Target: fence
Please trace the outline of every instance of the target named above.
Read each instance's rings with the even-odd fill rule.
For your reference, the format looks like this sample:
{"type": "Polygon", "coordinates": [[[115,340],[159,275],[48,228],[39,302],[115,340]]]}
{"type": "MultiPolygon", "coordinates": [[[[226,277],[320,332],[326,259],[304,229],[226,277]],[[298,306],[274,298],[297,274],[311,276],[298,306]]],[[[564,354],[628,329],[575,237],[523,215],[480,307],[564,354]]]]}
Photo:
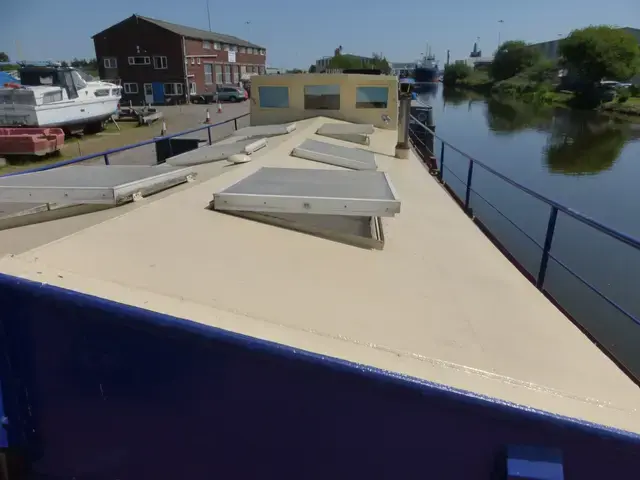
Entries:
{"type": "MultiPolygon", "coordinates": [[[[247,117],[251,114],[247,113],[224,121],[213,124],[207,124],[188,130],[172,134],[154,138],[140,142],[100,152],[77,157],[72,159],[17,172],[10,173],[4,176],[20,175],[33,172],[42,171],[75,164],[102,157],[106,166],[111,164],[110,156],[126,151],[131,150],[148,145],[153,145],[157,147],[159,142],[166,141],[177,137],[207,130],[207,140],[209,145],[213,144],[212,129],[224,125],[233,123],[234,131],[238,130],[238,121],[243,118],[247,117]]],[[[169,156],[172,156],[171,148],[171,142],[168,142],[169,156]]]]}
{"type": "MultiPolygon", "coordinates": [[[[640,336],[640,305],[632,292],[621,293],[626,289],[620,286],[616,296],[595,284],[599,280],[577,272],[553,250],[559,216],[577,221],[580,226],[572,226],[573,230],[589,235],[585,229],[597,232],[633,250],[633,254],[625,254],[617,247],[604,248],[605,253],[622,257],[621,263],[629,262],[625,268],[631,268],[640,258],[632,256],[640,251],[640,240],[618,231],[536,192],[509,178],[450,144],[413,116],[413,121],[410,137],[417,151],[435,155],[430,146],[439,144],[439,152],[437,178],[457,200],[462,207],[532,281],[538,289],[554,301],[627,372],[638,381],[640,377],[640,357],[636,352],[640,336]],[[525,202],[513,200],[513,192],[501,207],[487,198],[491,190],[500,187],[488,180],[489,176],[515,189],[549,209],[544,222],[537,222],[544,235],[537,235],[519,224],[523,222],[536,225],[531,212],[543,213],[530,207],[527,212],[519,212],[507,203],[514,201],[522,207],[525,202]],[[532,260],[533,256],[519,245],[507,245],[500,240],[500,235],[489,226],[491,216],[485,208],[484,215],[477,213],[478,199],[493,212],[540,250],[539,261],[532,260]],[[548,276],[550,261],[557,265],[580,284],[581,288],[555,284],[550,286],[548,276]],[[583,298],[572,298],[568,290],[589,292],[606,305],[607,309],[596,307],[596,312],[588,312],[596,301],[583,298]],[[625,318],[629,325],[622,324],[618,316],[625,318]],[[483,182],[477,182],[478,177],[483,174],[483,182]],[[459,188],[454,187],[450,182],[455,182],[459,188]],[[517,221],[513,216],[518,216],[521,221],[517,221]],[[591,306],[578,305],[578,302],[591,306]],[[504,210],[511,210],[511,215],[504,210]]],[[[623,283],[626,277],[622,269],[618,269],[618,283],[623,283]]],[[[600,273],[598,268],[591,268],[591,274],[600,273]]],[[[585,258],[578,258],[577,262],[586,262],[585,258]]],[[[602,240],[593,243],[602,244],[602,240]]],[[[607,263],[606,258],[601,264],[607,263]]]]}

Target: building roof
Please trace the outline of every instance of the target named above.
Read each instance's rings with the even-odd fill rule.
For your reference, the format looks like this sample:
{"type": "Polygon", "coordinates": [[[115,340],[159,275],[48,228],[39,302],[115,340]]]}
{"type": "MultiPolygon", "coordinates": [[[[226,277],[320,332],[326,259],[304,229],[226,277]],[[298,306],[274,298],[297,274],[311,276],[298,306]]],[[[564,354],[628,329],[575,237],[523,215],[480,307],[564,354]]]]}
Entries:
{"type": "MultiPolygon", "coordinates": [[[[234,36],[204,30],[187,26],[177,24],[139,15],[132,15],[135,17],[142,19],[179,35],[186,37],[213,41],[246,47],[260,48],[264,49],[265,48],[257,44],[239,38],[234,36]]],[[[97,33],[94,37],[98,35],[97,33]]]]}

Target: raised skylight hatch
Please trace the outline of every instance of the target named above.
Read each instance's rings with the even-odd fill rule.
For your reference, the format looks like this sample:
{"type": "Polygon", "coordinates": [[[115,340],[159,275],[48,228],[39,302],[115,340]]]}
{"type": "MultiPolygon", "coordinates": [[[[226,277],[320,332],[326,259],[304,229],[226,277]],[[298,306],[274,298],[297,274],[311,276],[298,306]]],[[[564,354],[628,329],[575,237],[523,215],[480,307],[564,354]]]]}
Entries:
{"type": "Polygon", "coordinates": [[[292,123],[288,124],[255,126],[244,127],[234,132],[233,136],[240,136],[249,138],[256,137],[267,137],[285,135],[296,130],[296,123],[292,123]]]}
{"type": "Polygon", "coordinates": [[[258,139],[247,139],[241,140],[231,143],[207,145],[167,159],[165,163],[175,166],[186,166],[197,165],[227,159],[232,156],[238,154],[242,154],[249,155],[262,148],[267,145],[267,139],[262,138],[258,139]]]}
{"type": "Polygon", "coordinates": [[[366,248],[383,249],[384,239],[381,217],[390,217],[400,212],[400,202],[386,173],[375,171],[326,170],[264,167],[215,195],[211,206],[214,210],[230,213],[261,222],[279,226],[366,248]]]}
{"type": "Polygon", "coordinates": [[[346,147],[336,145],[311,139],[307,139],[300,145],[293,149],[292,155],[297,157],[356,170],[376,170],[377,166],[375,156],[373,152],[356,148],[346,147]]]}
{"type": "Polygon", "coordinates": [[[262,167],[261,169],[219,193],[214,194],[214,209],[219,210],[240,210],[262,212],[351,215],[356,216],[393,216],[400,212],[400,203],[385,172],[280,168],[262,167]]]}
{"type": "Polygon", "coordinates": [[[369,145],[369,136],[375,132],[373,125],[361,124],[337,123],[324,123],[316,132],[317,134],[325,136],[355,143],[369,145]]]}
{"type": "Polygon", "coordinates": [[[135,198],[157,192],[192,179],[196,175],[191,168],[181,168],[162,165],[158,166],[70,166],[12,176],[0,177],[0,202],[15,203],[97,204],[108,205],[118,205],[130,201],[135,198]]]}

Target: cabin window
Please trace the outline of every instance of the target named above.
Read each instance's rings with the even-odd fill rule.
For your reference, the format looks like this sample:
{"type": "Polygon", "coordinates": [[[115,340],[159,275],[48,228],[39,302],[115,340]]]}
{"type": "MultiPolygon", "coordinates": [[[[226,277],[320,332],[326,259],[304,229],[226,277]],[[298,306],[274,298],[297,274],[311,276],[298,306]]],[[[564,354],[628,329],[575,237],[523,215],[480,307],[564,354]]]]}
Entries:
{"type": "Polygon", "coordinates": [[[103,59],[103,63],[105,68],[109,69],[113,69],[117,68],[117,59],[114,57],[108,57],[103,59]]]}
{"type": "Polygon", "coordinates": [[[213,84],[213,64],[207,63],[205,63],[203,67],[204,67],[204,74],[205,84],[213,84]]]}
{"type": "Polygon", "coordinates": [[[149,56],[130,56],[129,58],[128,56],[128,61],[129,65],[150,65],[151,61],[149,56]]]}
{"type": "Polygon", "coordinates": [[[48,92],[43,95],[43,104],[47,104],[55,102],[62,101],[63,97],[62,96],[62,91],[57,91],[59,92],[48,92]]]}
{"type": "Polygon", "coordinates": [[[111,90],[109,89],[99,89],[94,92],[94,93],[96,97],[100,97],[109,96],[111,90]]]}
{"type": "Polygon", "coordinates": [[[308,85],[304,87],[304,106],[305,110],[340,110],[340,85],[308,85]]]}
{"type": "Polygon", "coordinates": [[[388,94],[389,90],[388,87],[383,87],[371,86],[369,87],[357,87],[356,92],[356,108],[375,108],[380,109],[388,107],[388,94]]]}
{"type": "Polygon", "coordinates": [[[168,69],[167,58],[166,56],[155,56],[154,55],[153,60],[154,69],[168,69]]]}
{"type": "Polygon", "coordinates": [[[80,90],[87,87],[87,83],[86,82],[81,76],[78,71],[73,71],[71,72],[73,83],[78,91],[79,90],[80,90]]]}
{"type": "Polygon", "coordinates": [[[209,41],[204,40],[202,46],[203,49],[211,49],[211,45],[209,41]]]}
{"type": "Polygon", "coordinates": [[[164,86],[164,94],[167,96],[172,96],[183,95],[183,85],[180,83],[165,83],[164,86]]]}
{"type": "Polygon", "coordinates": [[[289,108],[289,91],[288,87],[282,86],[261,86],[257,89],[259,90],[260,108],[289,108]]]}
{"type": "Polygon", "coordinates": [[[138,92],[138,84],[136,83],[124,83],[124,93],[127,94],[137,94],[138,92]]]}

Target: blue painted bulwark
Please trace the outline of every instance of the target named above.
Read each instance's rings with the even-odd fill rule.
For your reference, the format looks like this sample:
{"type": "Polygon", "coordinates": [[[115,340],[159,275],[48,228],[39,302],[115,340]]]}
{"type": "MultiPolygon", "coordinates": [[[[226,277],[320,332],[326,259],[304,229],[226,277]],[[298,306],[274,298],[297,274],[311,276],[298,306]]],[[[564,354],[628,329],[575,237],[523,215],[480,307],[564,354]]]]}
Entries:
{"type": "Polygon", "coordinates": [[[507,454],[507,480],[564,480],[564,472],[562,460],[562,453],[559,449],[540,448],[532,446],[509,446],[507,454]]]}
{"type": "Polygon", "coordinates": [[[495,462],[501,451],[503,461],[510,443],[561,450],[567,480],[636,478],[640,461],[640,436],[548,414],[422,381],[236,334],[184,320],[0,274],[0,377],[5,408],[10,424],[8,442],[24,454],[32,471],[29,478],[137,480],[141,479],[276,478],[335,479],[345,478],[469,480],[504,478],[505,462],[495,462]]]}

